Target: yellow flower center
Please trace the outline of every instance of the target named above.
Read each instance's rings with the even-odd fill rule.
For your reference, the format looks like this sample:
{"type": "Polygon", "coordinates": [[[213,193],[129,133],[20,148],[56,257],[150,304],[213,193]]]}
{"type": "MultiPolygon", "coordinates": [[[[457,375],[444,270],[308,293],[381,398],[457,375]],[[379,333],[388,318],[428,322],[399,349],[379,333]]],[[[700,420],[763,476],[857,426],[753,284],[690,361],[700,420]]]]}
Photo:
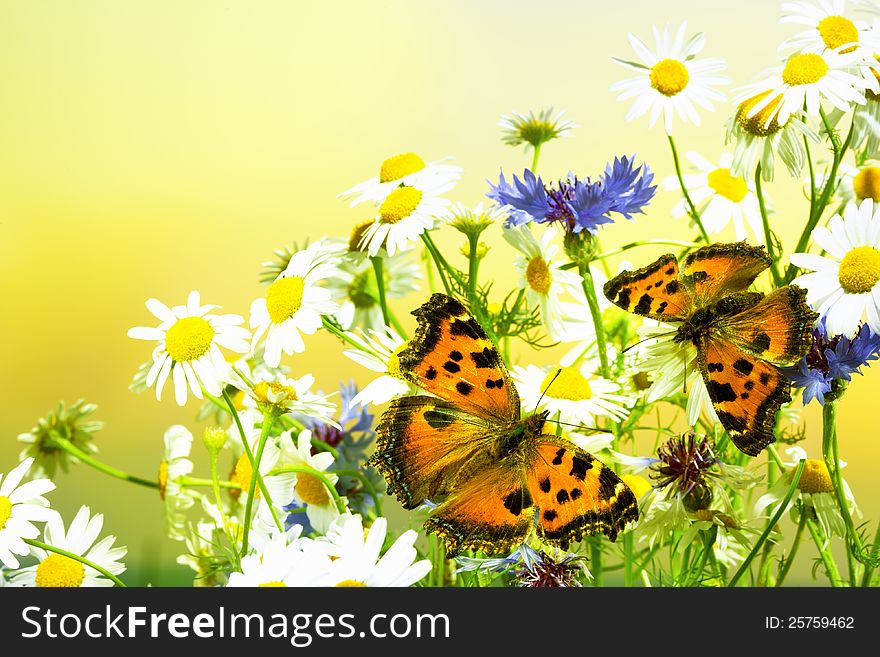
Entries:
{"type": "Polygon", "coordinates": [[[621,480],[628,486],[633,493],[636,499],[640,499],[644,494],[651,490],[652,484],[642,476],[634,474],[626,474],[621,476],[621,480]]]}
{"type": "Polygon", "coordinates": [[[80,587],[84,579],[85,571],[83,564],[62,554],[52,553],[39,564],[36,570],[36,587],[80,587]]]}
{"type": "Polygon", "coordinates": [[[294,315],[301,307],[304,288],[304,280],[296,275],[278,279],[269,286],[266,293],[266,303],[269,316],[273,323],[280,324],[294,315]]]}
{"type": "Polygon", "coordinates": [[[825,76],[828,70],[828,65],[820,55],[810,53],[793,55],[787,62],[782,73],[782,78],[785,83],[793,86],[811,84],[815,83],[825,76]]]}
{"type": "Polygon", "coordinates": [[[12,504],[8,497],[4,496],[0,496],[0,530],[5,526],[5,524],[11,516],[12,512],[12,504]]]}
{"type": "MultiPolygon", "coordinates": [[[[855,25],[848,19],[842,16],[827,16],[819,22],[817,28],[821,37],[827,48],[832,49],[836,49],[843,45],[858,42],[858,31],[855,25]]],[[[856,47],[852,47],[841,52],[852,52],[856,47]]]]}
{"type": "Polygon", "coordinates": [[[574,401],[586,400],[592,398],[592,391],[587,379],[574,367],[564,367],[550,372],[542,381],[541,389],[547,396],[574,401]]]}
{"type": "Polygon", "coordinates": [[[689,79],[689,74],[686,68],[680,61],[672,59],[663,59],[653,66],[650,73],[650,78],[651,86],[663,95],[669,96],[673,96],[679,93],[687,86],[689,79]]]}
{"type": "Polygon", "coordinates": [[[407,343],[405,342],[395,349],[390,356],[387,363],[387,373],[388,375],[398,379],[405,380],[402,373],[400,364],[399,355],[406,347],[407,343]]]}
{"type": "Polygon", "coordinates": [[[400,179],[407,175],[414,173],[421,170],[425,167],[425,162],[416,153],[407,153],[395,156],[386,159],[381,166],[379,179],[381,183],[389,182],[400,179]]]}
{"type": "Polygon", "coordinates": [[[863,200],[870,197],[874,202],[880,202],[880,167],[868,166],[860,170],[853,180],[853,187],[855,195],[858,200],[863,200]]]}
{"type": "Polygon", "coordinates": [[[413,187],[404,186],[395,189],[388,195],[379,208],[380,220],[385,223],[394,224],[410,216],[420,203],[423,195],[421,191],[413,187]]]}
{"type": "Polygon", "coordinates": [[[290,401],[297,401],[298,397],[296,391],[293,387],[282,385],[280,382],[259,382],[254,385],[254,395],[260,402],[267,403],[282,403],[290,401]],[[271,391],[273,400],[268,399],[271,391]]]}
{"type": "Polygon", "coordinates": [[[296,493],[306,504],[320,506],[325,506],[329,503],[331,499],[323,482],[316,476],[306,473],[297,473],[296,493]]]}
{"type": "MultiPolygon", "coordinates": [[[[247,453],[243,453],[237,461],[229,480],[240,485],[240,492],[249,492],[253,470],[249,459],[247,453]]],[[[255,488],[255,498],[260,497],[260,491],[258,487],[255,488]]]]}
{"type": "Polygon", "coordinates": [[[708,185],[718,194],[736,203],[741,202],[748,192],[747,184],[741,176],[732,176],[729,168],[718,168],[708,174],[708,185]]]}
{"type": "MultiPolygon", "coordinates": [[[[828,493],[833,492],[833,487],[830,475],[824,461],[815,459],[807,459],[801,477],[798,483],[798,489],[805,493],[828,493]]],[[[791,481],[794,475],[794,469],[788,474],[788,480],[791,481]]]]}
{"type": "Polygon", "coordinates": [[[540,294],[548,294],[552,283],[552,274],[545,260],[541,256],[537,256],[529,260],[526,271],[526,279],[531,288],[540,294]]]}
{"type": "Polygon", "coordinates": [[[334,586],[336,587],[367,587],[367,585],[361,582],[354,580],[345,580],[341,581],[334,586]]]}
{"type": "Polygon", "coordinates": [[[166,350],[175,362],[183,362],[195,360],[207,353],[211,346],[215,332],[213,328],[208,321],[200,317],[188,317],[177,320],[166,332],[166,350]]]}
{"type": "Polygon", "coordinates": [[[521,141],[531,144],[541,144],[557,137],[559,133],[555,123],[534,117],[516,124],[517,135],[521,141]]]}
{"type": "Polygon", "coordinates": [[[168,469],[169,465],[167,461],[162,461],[159,466],[158,479],[160,499],[164,500],[165,498],[168,479],[168,469]]]}
{"type": "Polygon", "coordinates": [[[287,587],[287,585],[280,581],[274,580],[276,581],[271,581],[259,584],[258,587],[260,588],[267,587],[265,588],[278,587],[287,587]]]}
{"type": "Polygon", "coordinates": [[[361,248],[361,242],[368,228],[374,223],[373,219],[368,219],[356,225],[351,232],[348,244],[348,252],[360,252],[364,249],[361,248]]]}
{"type": "Polygon", "coordinates": [[[778,123],[775,113],[783,99],[781,95],[775,98],[753,116],[749,118],[748,115],[752,108],[756,105],[771,92],[767,91],[745,100],[739,106],[736,116],[737,123],[745,132],[758,137],[765,137],[776,133],[783,127],[778,123]],[[768,119],[773,116],[768,125],[768,119]]]}
{"type": "Polygon", "coordinates": [[[868,246],[861,246],[851,250],[845,255],[840,264],[838,277],[841,286],[846,293],[857,294],[869,292],[880,279],[880,252],[875,248],[868,246]]]}

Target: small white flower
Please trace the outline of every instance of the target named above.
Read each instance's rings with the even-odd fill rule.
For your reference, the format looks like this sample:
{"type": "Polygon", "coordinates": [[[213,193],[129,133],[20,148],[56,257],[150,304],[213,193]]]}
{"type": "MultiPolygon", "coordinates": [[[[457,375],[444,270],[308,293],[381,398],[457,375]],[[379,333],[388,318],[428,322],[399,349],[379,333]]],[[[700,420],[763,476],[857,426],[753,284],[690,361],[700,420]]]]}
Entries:
{"type": "MultiPolygon", "coordinates": [[[[43,542],[54,547],[73,553],[103,568],[115,576],[125,571],[125,566],[121,561],[127,553],[127,547],[112,547],[117,538],[110,534],[96,543],[103,526],[103,514],[91,516],[89,507],[82,506],[66,531],[60,514],[54,512],[45,525],[43,542]]],[[[40,562],[22,570],[9,582],[14,586],[61,587],[112,587],[115,583],[97,570],[67,556],[33,547],[32,553],[40,562]]]]}
{"type": "Polygon", "coordinates": [[[158,327],[135,327],[129,330],[127,335],[132,338],[159,342],[152,355],[152,364],[144,382],[148,388],[155,384],[157,400],[161,400],[162,391],[169,374],[172,378],[177,403],[182,406],[186,403],[188,388],[197,399],[202,399],[202,385],[211,394],[217,396],[221,395],[221,383],[228,375],[228,365],[219,347],[238,353],[247,353],[249,332],[239,325],[244,321],[242,317],[233,314],[215,315],[210,312],[219,306],[209,305],[201,306],[199,292],[193,291],[188,295],[187,304],[170,308],[156,299],[149,299],[145,306],[161,321],[158,327]]]}
{"type": "Polygon", "coordinates": [[[305,346],[301,334],[314,334],[322,325],[321,315],[331,315],[338,311],[338,305],[332,301],[329,290],[319,285],[320,281],[334,274],[336,266],[332,261],[341,254],[341,246],[319,241],[292,255],[287,267],[267,289],[265,297],[253,301],[250,308],[250,326],[253,331],[252,346],[254,350],[265,334],[265,347],[264,358],[267,365],[274,368],[279,366],[282,352],[288,355],[304,352],[305,346]]]}
{"type": "Polygon", "coordinates": [[[525,367],[515,366],[511,373],[522,399],[523,408],[530,411],[540,407],[549,413],[549,419],[574,424],[582,424],[593,428],[596,417],[605,417],[615,420],[623,420],[628,414],[627,406],[631,403],[629,398],[618,394],[619,386],[594,374],[594,363],[586,362],[578,366],[545,368],[530,365],[525,367]]]}
{"type": "Polygon", "coordinates": [[[338,518],[326,535],[315,540],[333,560],[332,569],[326,581],[328,585],[339,587],[408,587],[422,579],[433,567],[428,559],[416,561],[418,554],[413,545],[418,536],[414,530],[406,530],[385,553],[381,555],[387,528],[387,520],[381,517],[376,519],[365,536],[361,515],[345,515],[338,518]]]}
{"type": "Polygon", "coordinates": [[[352,201],[349,206],[353,207],[365,201],[381,204],[393,190],[402,185],[420,187],[432,187],[442,188],[446,191],[450,190],[461,176],[463,170],[458,166],[442,164],[444,160],[427,163],[415,153],[410,152],[388,158],[381,164],[379,176],[365,181],[338,195],[339,198],[352,201]]]}
{"type": "Polygon", "coordinates": [[[503,238],[521,254],[514,262],[514,267],[519,275],[518,288],[525,290],[526,298],[529,303],[540,307],[542,320],[551,338],[555,339],[564,332],[561,297],[565,291],[577,298],[583,298],[582,279],[576,272],[561,269],[564,262],[554,260],[559,252],[559,246],[554,243],[559,234],[555,226],[547,226],[538,240],[532,233],[528,225],[522,225],[503,229],[503,238]]]}
{"type": "Polygon", "coordinates": [[[818,5],[806,2],[787,2],[782,4],[783,15],[779,22],[783,24],[787,23],[806,26],[805,30],[788,39],[780,45],[779,50],[789,49],[809,53],[823,53],[827,51],[852,50],[864,47],[865,42],[874,39],[866,23],[862,21],[855,22],[845,16],[846,10],[846,0],[818,0],[818,5]]]}
{"type": "MultiPolygon", "coordinates": [[[[698,207],[703,225],[708,234],[713,235],[722,231],[729,223],[733,223],[736,240],[741,241],[747,238],[746,223],[756,238],[763,242],[763,229],[758,200],[756,195],[753,180],[746,181],[742,176],[731,173],[733,157],[731,153],[722,153],[717,166],[695,152],[691,151],[685,154],[689,161],[698,169],[699,173],[683,175],[683,180],[692,201],[698,207]]],[[[683,197],[673,208],[672,213],[676,219],[689,214],[683,197]]],[[[664,180],[664,187],[668,190],[680,190],[680,184],[677,178],[673,176],[664,180]]]]}
{"type": "MultiPolygon", "coordinates": [[[[312,527],[319,533],[325,533],[333,521],[341,514],[333,497],[322,480],[315,475],[307,472],[292,473],[294,485],[292,499],[296,503],[306,505],[306,513],[312,527]]],[[[281,460],[285,466],[307,466],[321,473],[332,487],[339,481],[337,475],[327,471],[334,463],[334,456],[329,452],[311,453],[311,442],[312,434],[310,430],[302,430],[294,441],[294,429],[281,435],[280,440],[282,451],[281,460]]]]}
{"type": "Polygon", "coordinates": [[[263,404],[267,404],[296,417],[314,419],[326,424],[338,426],[332,418],[337,406],[328,399],[337,393],[324,394],[310,392],[315,380],[313,374],[306,374],[297,379],[288,378],[272,372],[257,373],[252,389],[242,380],[232,380],[232,384],[244,390],[246,394],[243,404],[245,409],[254,409],[263,404]]]}
{"type": "Polygon", "coordinates": [[[654,126],[662,112],[666,133],[672,135],[673,117],[677,114],[682,121],[699,125],[700,121],[695,104],[708,111],[714,111],[712,101],[723,101],[725,96],[712,87],[729,83],[728,78],[716,75],[727,67],[723,60],[711,58],[699,60],[695,58],[705,45],[705,39],[701,32],[684,43],[687,22],[683,22],[673,37],[666,26],[662,33],[653,25],[655,47],[653,51],[635,35],[628,34],[629,43],[642,63],[613,58],[617,62],[640,73],[637,77],[618,82],[611,86],[611,91],[619,91],[618,100],[636,99],[626,115],[626,122],[650,112],[650,127],[654,126]]]}
{"type": "Polygon", "coordinates": [[[346,334],[351,341],[358,345],[359,349],[346,349],[342,353],[355,362],[380,375],[364,387],[350,402],[350,407],[369,404],[378,405],[383,404],[399,396],[415,392],[415,387],[403,379],[400,371],[399,354],[406,346],[406,342],[390,328],[383,325],[381,330],[369,330],[369,335],[358,329],[346,334]]]}
{"type": "Polygon", "coordinates": [[[396,187],[382,200],[373,222],[364,230],[359,247],[373,258],[384,250],[390,256],[409,249],[424,231],[432,229],[437,221],[447,217],[450,201],[440,196],[453,186],[445,182],[429,181],[420,182],[396,187]]]}
{"type": "Polygon", "coordinates": [[[32,523],[48,521],[54,513],[49,507],[49,502],[42,496],[55,489],[55,484],[48,479],[37,479],[21,484],[23,479],[34,462],[34,458],[29,457],[7,474],[0,473],[0,561],[8,568],[19,568],[19,562],[15,555],[28,555],[30,549],[23,539],[35,539],[39,534],[39,530],[32,523]]]}
{"type": "Polygon", "coordinates": [[[866,199],[859,205],[849,204],[844,210],[844,216],[835,215],[829,220],[827,228],[821,226],[814,229],[811,236],[813,241],[826,252],[826,256],[804,253],[791,254],[790,260],[793,265],[812,271],[796,278],[792,283],[808,289],[807,301],[826,321],[828,335],[843,335],[853,338],[864,315],[873,332],[880,332],[880,238],[880,208],[875,209],[872,199],[866,199]]]}
{"type": "Polygon", "coordinates": [[[299,587],[318,586],[330,570],[331,560],[322,550],[310,546],[310,540],[298,538],[298,531],[276,535],[257,552],[246,555],[241,560],[241,571],[230,573],[227,587],[299,587]]]}
{"type": "Polygon", "coordinates": [[[571,121],[562,119],[565,112],[561,111],[554,117],[552,107],[536,114],[531,111],[527,114],[516,112],[502,116],[497,126],[503,128],[502,142],[513,147],[524,143],[526,152],[535,147],[554,139],[568,136],[573,129],[579,127],[571,121]]]}
{"type": "Polygon", "coordinates": [[[193,436],[183,425],[173,425],[164,434],[164,451],[158,477],[160,494],[165,504],[166,531],[170,538],[179,541],[185,540],[186,510],[193,506],[194,498],[187,489],[178,483],[179,478],[191,474],[194,465],[190,458],[193,436]]]}

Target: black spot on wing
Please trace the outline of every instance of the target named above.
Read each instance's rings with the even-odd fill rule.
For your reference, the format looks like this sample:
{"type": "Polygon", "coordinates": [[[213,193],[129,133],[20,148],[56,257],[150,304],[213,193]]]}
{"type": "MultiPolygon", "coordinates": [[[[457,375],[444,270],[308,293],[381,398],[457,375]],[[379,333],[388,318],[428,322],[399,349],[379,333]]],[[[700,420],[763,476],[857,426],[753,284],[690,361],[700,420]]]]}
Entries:
{"type": "Polygon", "coordinates": [[[545,520],[553,522],[557,517],[557,513],[555,510],[550,509],[543,511],[543,516],[545,520]]]}
{"type": "Polygon", "coordinates": [[[708,278],[707,272],[703,271],[694,271],[690,276],[694,283],[700,283],[708,278]]]}
{"type": "Polygon", "coordinates": [[[478,339],[486,337],[483,331],[474,318],[463,319],[457,318],[450,323],[450,332],[452,336],[459,336],[463,335],[473,339],[478,339]]]}
{"type": "Polygon", "coordinates": [[[628,308],[630,303],[631,291],[627,289],[626,290],[622,290],[618,293],[618,297],[616,302],[619,306],[628,308]]]}
{"type": "Polygon", "coordinates": [[[519,516],[524,508],[532,506],[532,500],[527,490],[523,489],[518,489],[505,496],[502,501],[505,508],[514,516],[519,516]]]}
{"type": "Polygon", "coordinates": [[[747,427],[747,424],[745,418],[735,416],[728,412],[716,409],[716,412],[724,428],[729,432],[737,432],[741,433],[745,431],[747,427]]]}
{"type": "Polygon", "coordinates": [[[559,448],[552,462],[553,465],[561,465],[562,461],[562,458],[566,451],[565,448],[559,448]]]}
{"type": "Polygon", "coordinates": [[[747,380],[744,384],[744,388],[749,391],[751,391],[754,387],[754,381],[750,380],[747,380]]]}
{"type": "Polygon", "coordinates": [[[736,400],[737,396],[730,383],[721,384],[716,381],[709,380],[707,384],[707,388],[710,396],[713,402],[728,402],[736,400]]]}
{"type": "Polygon", "coordinates": [[[576,488],[570,491],[570,496],[572,500],[576,500],[580,498],[582,496],[582,492],[580,489],[576,488]]]}
{"type": "Polygon", "coordinates": [[[665,270],[665,274],[668,275],[673,275],[675,272],[675,267],[671,266],[665,270]]]}
{"type": "Polygon", "coordinates": [[[452,350],[449,355],[450,359],[457,362],[462,360],[463,356],[461,352],[456,350],[452,350]]]}
{"type": "Polygon", "coordinates": [[[429,410],[424,412],[424,418],[430,427],[436,430],[442,430],[447,428],[455,422],[455,419],[452,415],[434,410],[429,410]]]}
{"type": "Polygon", "coordinates": [[[770,346],[771,342],[770,336],[766,333],[760,332],[753,337],[752,343],[752,347],[758,352],[763,352],[768,350],[770,346]]]}
{"type": "Polygon", "coordinates": [[[615,496],[619,479],[610,468],[603,467],[599,474],[599,496],[600,500],[606,501],[615,496]]]}
{"type": "Polygon", "coordinates": [[[450,361],[446,361],[443,366],[444,370],[450,373],[454,374],[459,372],[461,368],[457,363],[450,361]]]}
{"type": "Polygon", "coordinates": [[[634,313],[639,314],[648,314],[651,309],[651,305],[653,301],[653,297],[648,294],[643,294],[640,298],[637,304],[633,310],[634,313]]]}
{"type": "Polygon", "coordinates": [[[585,460],[575,455],[572,459],[572,466],[569,474],[582,482],[585,479],[587,471],[592,468],[592,464],[590,460],[585,460]]]}
{"type": "Polygon", "coordinates": [[[724,372],[724,366],[721,362],[715,363],[711,363],[707,363],[707,369],[709,373],[718,372],[724,372]]]}
{"type": "Polygon", "coordinates": [[[677,293],[679,289],[679,283],[677,280],[673,280],[666,284],[665,289],[666,293],[671,295],[677,293]]]}
{"type": "Polygon", "coordinates": [[[466,396],[469,395],[473,388],[473,386],[465,381],[460,381],[456,383],[456,390],[461,394],[466,396]]]}
{"type": "Polygon", "coordinates": [[[562,489],[557,492],[556,499],[559,504],[566,504],[569,500],[569,493],[564,489],[562,489]]]}
{"type": "Polygon", "coordinates": [[[768,373],[764,372],[762,373],[761,373],[759,378],[762,385],[767,385],[770,379],[770,375],[768,373]]]}
{"type": "Polygon", "coordinates": [[[740,358],[733,363],[734,370],[746,376],[750,375],[754,367],[754,364],[745,359],[740,358]]]}
{"type": "Polygon", "coordinates": [[[539,486],[542,492],[547,493],[551,490],[551,483],[549,478],[545,478],[539,482],[539,486]]]}
{"type": "Polygon", "coordinates": [[[438,374],[436,369],[432,366],[430,366],[427,371],[426,370],[425,377],[429,380],[434,380],[438,374]]]}

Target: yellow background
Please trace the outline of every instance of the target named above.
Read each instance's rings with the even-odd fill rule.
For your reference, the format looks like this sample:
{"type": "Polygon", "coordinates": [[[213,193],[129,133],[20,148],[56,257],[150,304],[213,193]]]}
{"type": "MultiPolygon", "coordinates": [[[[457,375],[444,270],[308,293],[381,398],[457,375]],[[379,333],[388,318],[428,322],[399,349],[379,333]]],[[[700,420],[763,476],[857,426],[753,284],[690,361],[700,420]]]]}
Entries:
{"type": "MultiPolygon", "coordinates": [[[[155,323],[142,304],[149,296],[177,305],[192,288],[227,311],[247,315],[250,302],[261,293],[256,274],[275,248],[325,234],[347,235],[351,226],[369,215],[334,198],[337,193],[375,173],[386,156],[414,149],[429,161],[453,154],[466,173],[450,197],[473,206],[502,167],[512,173],[529,163],[528,155],[502,144],[497,122],[503,113],[555,106],[580,125],[570,138],[546,146],[539,169],[548,177],[598,174],[607,158],[635,152],[653,167],[659,181],[673,172],[663,127],[622,120],[628,106],[608,91],[613,82],[631,75],[610,57],[635,58],[626,41],[627,30],[650,40],[650,25],[689,19],[689,33],[704,31],[708,42],[701,56],[724,57],[735,88],[777,61],[776,46],[797,29],[777,24],[779,6],[759,0],[731,2],[351,2],[40,1],[0,2],[0,279],[3,293],[0,350],[0,472],[13,468],[20,447],[14,438],[61,399],[94,401],[107,427],[97,435],[101,459],[135,474],[151,477],[157,468],[163,431],[171,423],[194,424],[196,404],[178,408],[168,387],[164,402],[126,389],[138,365],[149,358],[151,345],[125,337],[129,327],[155,323]]],[[[155,491],[131,486],[83,466],[58,479],[52,502],[68,519],[81,503],[105,514],[105,528],[129,546],[133,581],[180,581],[178,576],[152,571],[161,564],[186,579],[187,571],[172,564],[179,547],[162,537],[162,506],[155,491]]],[[[842,457],[850,463],[845,472],[868,519],[880,514],[875,466],[877,368],[855,382],[842,405],[842,457]]],[[[308,353],[288,360],[297,376],[310,371],[327,392],[351,377],[364,384],[370,377],[341,355],[336,341],[321,334],[308,340],[308,353]]],[[[606,248],[639,238],[687,236],[686,224],[669,219],[675,193],[659,192],[646,217],[602,229],[606,248]]],[[[712,113],[701,111],[703,126],[675,124],[680,151],[695,149],[714,161],[723,149],[723,125],[734,107],[728,102],[712,113]]],[[[777,211],[772,225],[791,248],[806,211],[798,186],[783,172],[768,190],[777,211]]],[[[494,233],[493,271],[499,288],[512,283],[511,254],[494,233]]],[[[537,355],[523,349],[518,362],[545,362],[562,351],[537,355]]],[[[645,248],[627,254],[638,265],[664,250],[645,248]]],[[[808,448],[817,456],[817,414],[813,408],[808,448]]],[[[450,230],[438,238],[450,250],[458,247],[458,235],[450,230]]],[[[423,298],[415,297],[395,307],[402,317],[423,298]]],[[[196,475],[207,474],[200,453],[196,475]]]]}

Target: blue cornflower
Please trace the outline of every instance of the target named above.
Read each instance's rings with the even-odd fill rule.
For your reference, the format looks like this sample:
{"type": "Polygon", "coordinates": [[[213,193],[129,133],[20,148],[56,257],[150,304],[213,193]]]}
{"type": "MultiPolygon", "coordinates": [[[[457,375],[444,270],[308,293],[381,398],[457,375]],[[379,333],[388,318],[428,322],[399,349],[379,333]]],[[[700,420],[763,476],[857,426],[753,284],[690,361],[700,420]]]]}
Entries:
{"type": "Polygon", "coordinates": [[[474,571],[481,573],[512,573],[514,583],[521,587],[580,587],[579,576],[592,577],[585,565],[585,557],[559,551],[552,555],[523,544],[506,557],[498,558],[478,559],[467,557],[459,557],[455,559],[459,567],[455,573],[474,571]]]}
{"type": "Polygon", "coordinates": [[[850,381],[852,374],[862,374],[860,367],[869,365],[869,361],[876,360],[880,351],[880,338],[866,323],[860,326],[854,337],[850,338],[840,335],[828,336],[823,316],[812,331],[812,345],[807,354],[795,365],[783,370],[795,386],[803,389],[803,401],[804,405],[816,398],[824,406],[828,394],[834,391],[834,381],[850,381]]]}
{"type": "Polygon", "coordinates": [[[527,168],[521,180],[514,174],[512,183],[508,183],[502,171],[497,187],[490,182],[490,190],[486,195],[509,211],[507,226],[514,226],[532,221],[538,223],[560,222],[569,232],[579,233],[585,230],[595,235],[600,225],[614,222],[611,213],[617,213],[631,220],[634,214],[641,213],[656,192],[656,185],[652,185],[654,175],[646,164],[634,168],[632,158],[624,157],[615,158],[613,163],[609,163],[598,181],[580,180],[571,172],[567,178],[549,186],[527,168]]]}

